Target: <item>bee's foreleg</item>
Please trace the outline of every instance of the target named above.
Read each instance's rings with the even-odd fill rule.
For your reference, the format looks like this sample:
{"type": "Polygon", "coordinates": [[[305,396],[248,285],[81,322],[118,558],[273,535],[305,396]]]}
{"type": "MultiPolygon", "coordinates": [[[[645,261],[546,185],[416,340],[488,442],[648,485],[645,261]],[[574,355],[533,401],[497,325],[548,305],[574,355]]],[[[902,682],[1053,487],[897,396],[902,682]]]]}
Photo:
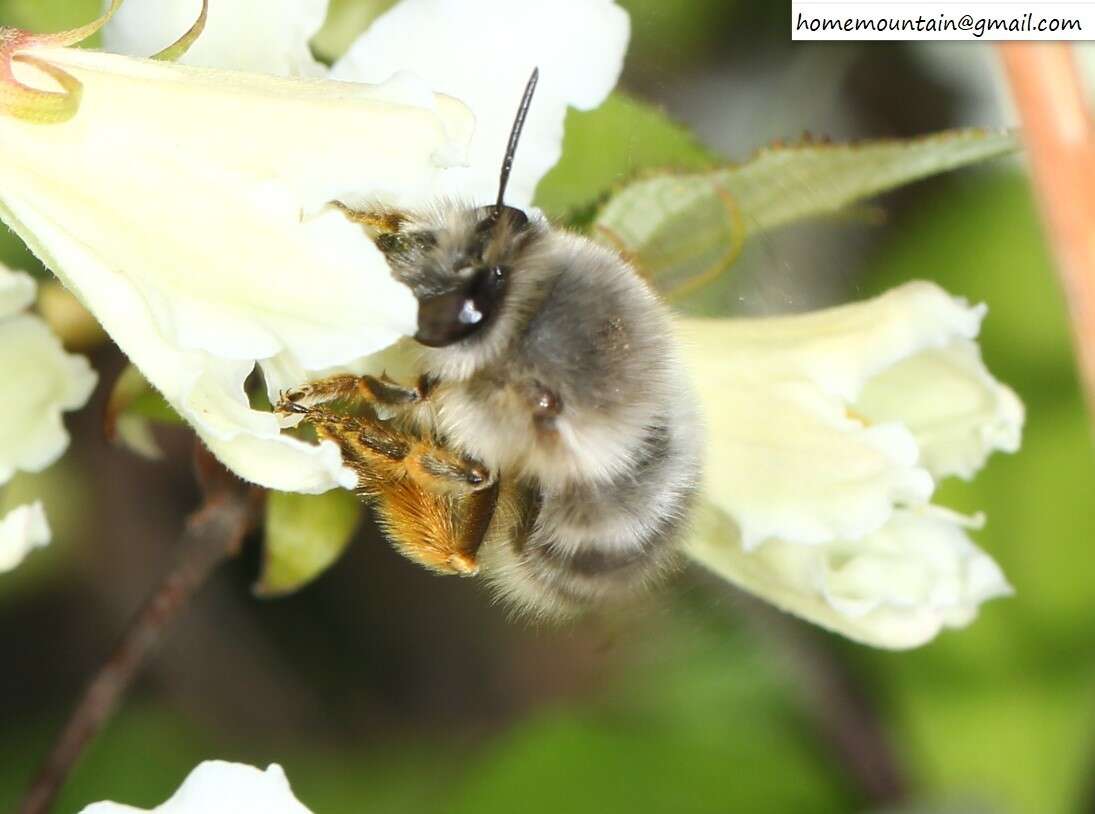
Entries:
{"type": "Polygon", "coordinates": [[[283,393],[276,409],[284,413],[306,413],[312,408],[335,401],[352,403],[376,404],[395,409],[405,408],[423,401],[429,396],[430,382],[424,377],[413,387],[401,385],[385,376],[380,376],[343,374],[334,376],[305,385],[283,393]]]}
{"type": "Polygon", "coordinates": [[[395,209],[384,207],[373,207],[362,210],[355,210],[337,200],[331,203],[337,208],[351,221],[378,233],[382,234],[398,232],[407,219],[405,214],[395,209]]]}
{"type": "Polygon", "coordinates": [[[433,441],[400,429],[371,415],[343,415],[316,408],[301,408],[306,421],[314,426],[320,438],[332,440],[341,448],[345,462],[359,474],[359,488],[367,492],[376,483],[407,478],[433,494],[460,496],[489,489],[496,480],[490,470],[475,460],[459,454],[433,441]]]}
{"type": "Polygon", "coordinates": [[[358,474],[358,491],[374,503],[382,525],[394,543],[411,558],[441,572],[471,574],[477,571],[476,555],[493,518],[499,490],[496,478],[481,464],[451,451],[436,443],[397,429],[371,416],[347,416],[309,408],[305,414],[320,438],[332,440],[340,446],[345,463],[358,474]]]}

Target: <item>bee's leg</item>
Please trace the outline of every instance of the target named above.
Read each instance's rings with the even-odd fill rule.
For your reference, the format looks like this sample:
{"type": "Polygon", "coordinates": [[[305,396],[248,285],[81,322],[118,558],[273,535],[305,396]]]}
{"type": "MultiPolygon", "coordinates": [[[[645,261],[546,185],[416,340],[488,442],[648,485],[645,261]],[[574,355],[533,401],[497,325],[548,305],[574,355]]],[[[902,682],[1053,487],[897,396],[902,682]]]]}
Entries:
{"type": "Polygon", "coordinates": [[[413,388],[401,385],[384,376],[378,377],[367,375],[360,376],[347,374],[333,376],[284,392],[276,408],[278,412],[307,414],[312,408],[334,401],[382,405],[391,408],[403,408],[419,403],[428,397],[431,386],[430,380],[424,375],[413,388]]]}
{"type": "Polygon", "coordinates": [[[340,202],[336,201],[331,203],[342,212],[349,220],[369,229],[382,234],[398,232],[407,219],[406,215],[394,209],[379,207],[375,207],[363,210],[355,210],[340,202]]]}
{"type": "Polygon", "coordinates": [[[313,408],[301,408],[306,421],[314,426],[319,437],[331,440],[338,444],[348,465],[359,475],[359,488],[369,490],[375,482],[386,482],[397,479],[409,479],[433,494],[460,496],[488,489],[494,484],[494,476],[485,466],[431,441],[398,429],[374,416],[348,416],[313,408]]]}
{"type": "Polygon", "coordinates": [[[499,490],[497,480],[480,464],[411,434],[402,432],[375,418],[339,415],[320,410],[309,410],[306,415],[320,437],[337,442],[347,463],[358,474],[358,491],[374,502],[381,524],[392,540],[409,558],[441,572],[471,574],[477,571],[476,555],[493,517],[499,490]]]}
{"type": "Polygon", "coordinates": [[[405,230],[405,226],[412,220],[407,213],[390,207],[376,206],[362,210],[355,210],[336,200],[333,204],[351,221],[361,226],[370,236],[379,250],[389,259],[415,250],[433,246],[433,236],[425,231],[405,230]]]}

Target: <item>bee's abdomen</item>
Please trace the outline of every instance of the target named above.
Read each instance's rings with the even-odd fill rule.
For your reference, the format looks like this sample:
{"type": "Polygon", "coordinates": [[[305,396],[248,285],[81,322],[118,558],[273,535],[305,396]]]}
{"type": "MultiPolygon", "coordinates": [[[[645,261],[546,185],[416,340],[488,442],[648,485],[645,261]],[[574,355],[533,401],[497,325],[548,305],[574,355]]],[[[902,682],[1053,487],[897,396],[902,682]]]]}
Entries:
{"type": "Polygon", "coordinates": [[[631,467],[608,482],[574,484],[551,492],[530,483],[515,503],[521,507],[507,530],[490,540],[481,555],[482,571],[505,601],[534,616],[563,616],[643,590],[674,569],[679,559],[679,547],[696,489],[699,468],[694,425],[679,421],[651,426],[637,444],[631,467]]]}

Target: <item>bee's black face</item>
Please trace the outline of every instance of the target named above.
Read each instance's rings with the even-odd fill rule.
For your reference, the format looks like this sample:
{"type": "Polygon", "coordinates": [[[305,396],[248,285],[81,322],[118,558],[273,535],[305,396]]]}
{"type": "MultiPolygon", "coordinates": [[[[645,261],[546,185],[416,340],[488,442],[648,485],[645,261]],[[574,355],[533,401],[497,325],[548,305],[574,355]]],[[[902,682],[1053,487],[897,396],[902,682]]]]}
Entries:
{"type": "MultiPolygon", "coordinates": [[[[499,308],[504,297],[510,268],[507,264],[506,252],[498,250],[502,246],[513,246],[529,228],[529,219],[521,209],[505,206],[488,206],[473,211],[474,224],[463,244],[462,256],[456,259],[454,272],[442,272],[444,283],[431,282],[438,287],[428,291],[420,291],[417,341],[431,347],[444,347],[471,337],[489,324],[499,308]]],[[[443,270],[449,263],[442,262],[437,265],[443,270]]]]}
{"type": "Polygon", "coordinates": [[[456,288],[441,294],[419,298],[418,330],[414,338],[419,342],[430,347],[443,347],[470,337],[488,324],[494,315],[504,295],[508,271],[502,266],[480,266],[463,270],[459,273],[460,283],[456,288]]]}

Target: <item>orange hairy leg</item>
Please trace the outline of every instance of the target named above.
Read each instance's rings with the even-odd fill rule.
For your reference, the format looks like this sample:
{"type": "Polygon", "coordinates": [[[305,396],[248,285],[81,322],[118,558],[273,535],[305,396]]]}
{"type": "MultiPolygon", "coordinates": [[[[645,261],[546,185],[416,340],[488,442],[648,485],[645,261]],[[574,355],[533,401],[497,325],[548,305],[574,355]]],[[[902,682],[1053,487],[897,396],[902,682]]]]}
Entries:
{"type": "Polygon", "coordinates": [[[493,518],[498,496],[498,482],[483,465],[380,419],[370,410],[364,415],[344,415],[298,402],[282,401],[281,411],[301,414],[304,421],[313,426],[319,438],[334,441],[340,448],[344,461],[358,476],[356,491],[373,505],[380,524],[394,545],[409,558],[440,573],[475,574],[478,569],[476,555],[493,518]]]}

